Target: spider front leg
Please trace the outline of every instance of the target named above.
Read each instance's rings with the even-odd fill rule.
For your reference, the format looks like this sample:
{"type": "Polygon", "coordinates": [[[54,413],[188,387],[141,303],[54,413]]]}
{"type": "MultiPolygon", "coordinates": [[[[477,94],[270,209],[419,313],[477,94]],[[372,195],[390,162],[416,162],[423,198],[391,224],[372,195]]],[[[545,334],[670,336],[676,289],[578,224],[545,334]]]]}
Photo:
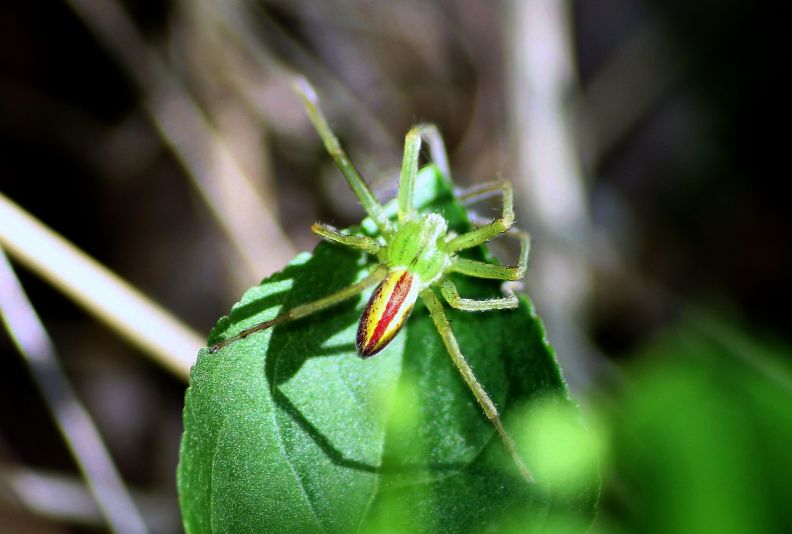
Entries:
{"type": "Polygon", "coordinates": [[[359,249],[370,254],[375,255],[379,252],[382,247],[375,239],[365,236],[347,235],[341,233],[332,226],[319,223],[314,223],[311,227],[312,231],[321,237],[327,240],[346,246],[359,249]]]}
{"type": "Polygon", "coordinates": [[[234,342],[244,338],[254,333],[265,330],[275,325],[304,317],[340,303],[361,293],[368,288],[377,284],[386,277],[388,270],[385,266],[379,265],[360,281],[344,288],[332,294],[312,302],[300,305],[280,314],[273,319],[259,323],[242,331],[231,337],[216,343],[210,347],[210,352],[214,353],[220,349],[234,342]]]}
{"type": "Polygon", "coordinates": [[[398,197],[398,221],[402,222],[411,218],[415,215],[414,198],[414,191],[419,162],[420,151],[422,140],[426,142],[429,146],[431,158],[442,174],[450,180],[450,169],[448,163],[448,159],[444,143],[436,126],[432,124],[420,124],[415,126],[406,134],[403,161],[400,178],[398,197]]]}
{"type": "Polygon", "coordinates": [[[421,298],[427,307],[449,355],[486,416],[496,429],[502,441],[521,474],[529,482],[533,482],[533,477],[519,454],[515,443],[502,424],[497,408],[483,387],[476,378],[460,349],[444,310],[442,304],[430,287],[420,293],[421,298]]]}
{"type": "MultiPolygon", "coordinates": [[[[457,258],[449,268],[449,271],[456,272],[477,278],[494,279],[509,281],[517,281],[524,277],[527,267],[527,263],[530,250],[530,235],[523,231],[512,228],[504,234],[510,237],[514,237],[520,241],[520,252],[517,266],[501,266],[464,258],[457,258]]],[[[482,227],[476,230],[458,237],[464,237],[487,227],[482,227]]]]}
{"type": "Polygon", "coordinates": [[[489,183],[475,189],[470,193],[461,196],[461,200],[465,201],[467,197],[476,196],[482,196],[500,190],[502,194],[502,215],[490,223],[481,227],[453,238],[445,245],[448,252],[455,252],[479,245],[509,230],[514,222],[513,199],[513,187],[510,181],[504,180],[489,183]]]}
{"type": "Polygon", "coordinates": [[[367,213],[374,221],[381,232],[387,235],[391,230],[391,224],[384,212],[383,208],[350,160],[331,128],[318,103],[318,98],[312,85],[303,78],[298,78],[292,85],[302,100],[310,119],[323,142],[327,151],[340,169],[350,187],[367,213]]]}

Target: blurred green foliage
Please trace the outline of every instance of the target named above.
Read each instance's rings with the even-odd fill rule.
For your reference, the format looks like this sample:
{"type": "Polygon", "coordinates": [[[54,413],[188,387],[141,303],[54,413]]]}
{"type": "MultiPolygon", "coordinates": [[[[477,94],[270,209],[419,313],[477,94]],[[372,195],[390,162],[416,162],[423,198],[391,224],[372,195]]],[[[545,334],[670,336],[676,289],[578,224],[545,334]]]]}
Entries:
{"type": "Polygon", "coordinates": [[[790,481],[792,477],[792,374],[789,349],[749,336],[741,325],[692,311],[673,327],[642,349],[635,360],[642,363],[628,372],[627,387],[609,401],[602,413],[604,423],[610,430],[610,446],[604,474],[605,486],[597,531],[729,533],[780,532],[792,524],[790,481]]]}

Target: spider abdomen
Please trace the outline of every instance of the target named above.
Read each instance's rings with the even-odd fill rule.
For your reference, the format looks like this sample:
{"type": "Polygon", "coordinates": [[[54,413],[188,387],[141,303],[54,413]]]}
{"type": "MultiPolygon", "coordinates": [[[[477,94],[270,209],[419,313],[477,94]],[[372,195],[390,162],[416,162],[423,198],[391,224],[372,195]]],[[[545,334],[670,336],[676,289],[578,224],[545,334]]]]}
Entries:
{"type": "Polygon", "coordinates": [[[359,324],[356,341],[357,351],[361,357],[366,358],[373,356],[385,348],[400,330],[408,318],[418,296],[420,283],[418,276],[404,269],[395,269],[390,271],[384,280],[377,286],[365,308],[359,324]]]}

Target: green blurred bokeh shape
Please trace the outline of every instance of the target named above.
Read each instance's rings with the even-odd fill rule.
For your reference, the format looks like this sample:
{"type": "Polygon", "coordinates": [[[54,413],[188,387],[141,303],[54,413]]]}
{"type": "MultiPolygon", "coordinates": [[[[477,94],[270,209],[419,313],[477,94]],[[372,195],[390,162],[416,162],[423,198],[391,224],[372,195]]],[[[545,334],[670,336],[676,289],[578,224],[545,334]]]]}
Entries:
{"type": "Polygon", "coordinates": [[[640,365],[629,373],[629,385],[605,412],[612,434],[604,496],[605,504],[595,530],[637,532],[745,533],[784,532],[792,523],[792,484],[792,376],[788,348],[751,338],[736,322],[719,320],[701,312],[690,312],[682,321],[639,353],[640,365]]]}

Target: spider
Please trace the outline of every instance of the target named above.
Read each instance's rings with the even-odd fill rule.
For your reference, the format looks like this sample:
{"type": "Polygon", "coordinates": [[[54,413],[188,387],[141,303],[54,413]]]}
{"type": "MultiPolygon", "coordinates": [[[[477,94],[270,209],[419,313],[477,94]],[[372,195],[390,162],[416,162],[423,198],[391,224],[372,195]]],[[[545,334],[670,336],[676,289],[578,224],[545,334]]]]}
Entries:
{"type": "Polygon", "coordinates": [[[339,168],[357,198],[378,229],[378,237],[345,234],[326,224],[314,223],[310,229],[325,240],[364,251],[376,260],[376,264],[362,280],[316,301],[297,306],[270,320],[257,324],[213,345],[210,349],[212,353],[229,344],[275,325],[307,316],[345,301],[377,285],[363,312],[357,331],[356,346],[360,358],[372,357],[386,347],[403,327],[419,297],[425,304],[448,353],[485,415],[495,428],[522,476],[531,483],[533,478],[519,455],[514,441],[502,424],[497,408],[471,369],[460,349],[435,288],[451,307],[466,311],[482,311],[518,308],[518,297],[504,284],[505,297],[480,300],[462,298],[448,274],[457,273],[478,278],[519,281],[525,274],[530,246],[530,235],[512,227],[514,220],[512,183],[504,180],[484,184],[461,196],[464,201],[500,192],[503,206],[500,217],[471,231],[458,235],[448,230],[448,223],[442,215],[435,213],[418,213],[414,206],[415,185],[422,142],[426,142],[433,162],[450,181],[448,160],[443,141],[436,126],[429,124],[415,125],[406,135],[398,194],[398,209],[396,221],[387,217],[383,208],[347,156],[319,106],[315,90],[305,79],[297,79],[293,85],[328,152],[339,168]],[[457,252],[481,245],[501,233],[515,237],[521,242],[517,266],[501,266],[460,257],[457,252]]]}

